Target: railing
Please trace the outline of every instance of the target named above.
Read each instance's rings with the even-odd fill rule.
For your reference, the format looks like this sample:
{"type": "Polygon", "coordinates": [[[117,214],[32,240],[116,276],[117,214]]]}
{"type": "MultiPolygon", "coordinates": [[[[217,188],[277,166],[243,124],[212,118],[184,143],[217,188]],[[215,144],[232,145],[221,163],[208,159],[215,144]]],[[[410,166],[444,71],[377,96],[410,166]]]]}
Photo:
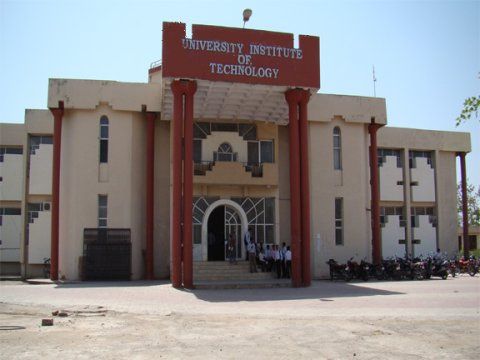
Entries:
{"type": "Polygon", "coordinates": [[[199,162],[195,162],[194,165],[194,175],[198,175],[202,176],[206,175],[206,171],[212,171],[213,167],[215,164],[215,162],[211,161],[201,161],[199,162]]]}
{"type": "Polygon", "coordinates": [[[263,164],[261,163],[256,163],[248,162],[243,164],[247,172],[251,172],[253,178],[254,177],[263,177],[263,164]]]}
{"type": "Polygon", "coordinates": [[[161,66],[162,62],[161,58],[160,60],[155,61],[150,64],[150,69],[156,68],[160,66],[161,66]]]}

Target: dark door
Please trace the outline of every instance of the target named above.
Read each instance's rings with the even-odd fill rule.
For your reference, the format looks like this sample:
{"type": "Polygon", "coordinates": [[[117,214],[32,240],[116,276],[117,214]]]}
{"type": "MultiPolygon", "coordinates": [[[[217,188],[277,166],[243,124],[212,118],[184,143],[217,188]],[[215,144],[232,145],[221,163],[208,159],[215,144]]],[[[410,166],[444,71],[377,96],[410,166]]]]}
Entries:
{"type": "Polygon", "coordinates": [[[219,206],[213,210],[209,217],[208,222],[208,261],[221,261],[225,260],[225,223],[224,219],[225,215],[225,206],[219,206]]]}

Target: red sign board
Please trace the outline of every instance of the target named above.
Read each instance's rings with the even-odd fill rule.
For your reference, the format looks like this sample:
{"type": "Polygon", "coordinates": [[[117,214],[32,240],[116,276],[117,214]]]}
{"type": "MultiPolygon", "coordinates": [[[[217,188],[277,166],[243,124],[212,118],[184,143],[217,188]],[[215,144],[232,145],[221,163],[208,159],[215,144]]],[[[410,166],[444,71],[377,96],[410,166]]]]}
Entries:
{"type": "Polygon", "coordinates": [[[246,29],[199,25],[192,25],[192,38],[186,38],[184,23],[163,22],[162,77],[183,78],[271,85],[313,88],[317,90],[320,86],[319,51],[319,37],[299,35],[299,48],[294,48],[293,34],[246,29]]]}

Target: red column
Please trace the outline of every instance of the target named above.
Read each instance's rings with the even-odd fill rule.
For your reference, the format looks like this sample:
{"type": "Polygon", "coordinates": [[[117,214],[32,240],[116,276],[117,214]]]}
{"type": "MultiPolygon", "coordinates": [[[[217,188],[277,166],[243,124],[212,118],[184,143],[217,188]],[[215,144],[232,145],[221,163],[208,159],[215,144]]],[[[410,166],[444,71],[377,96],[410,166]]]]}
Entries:
{"type": "Polygon", "coordinates": [[[368,126],[368,130],[370,135],[370,147],[369,151],[370,163],[370,174],[371,196],[371,216],[372,238],[372,259],[373,263],[378,264],[381,262],[381,252],[380,229],[380,205],[379,200],[380,196],[379,192],[378,171],[377,142],[377,131],[382,125],[375,123],[373,118],[372,121],[368,126]]]}
{"type": "Polygon", "coordinates": [[[309,182],[309,169],[308,146],[308,103],[310,96],[309,90],[300,90],[299,115],[299,128],[300,150],[300,163],[301,207],[301,226],[302,242],[301,246],[302,252],[302,286],[310,286],[311,282],[310,251],[310,241],[311,237],[310,232],[310,205],[309,182]]]}
{"type": "Polygon", "coordinates": [[[171,88],[174,96],[172,127],[173,127],[172,152],[172,204],[171,227],[171,278],[172,286],[177,288],[182,286],[181,246],[181,219],[182,193],[182,134],[183,112],[183,87],[180,81],[175,80],[171,84],[171,88]]]}
{"type": "Polygon", "coordinates": [[[183,283],[184,287],[189,289],[193,288],[193,255],[192,232],[192,217],[193,195],[193,116],[194,96],[197,87],[195,81],[185,81],[185,100],[184,133],[184,165],[183,169],[184,173],[183,220],[184,227],[183,232],[183,283]]]}
{"type": "Polygon", "coordinates": [[[460,158],[461,174],[461,179],[462,201],[462,209],[463,231],[463,253],[466,260],[469,256],[470,245],[468,234],[468,205],[467,188],[466,165],[466,160],[465,162],[466,155],[465,151],[458,153],[460,158]]]}
{"type": "Polygon", "coordinates": [[[146,115],[147,128],[146,139],[146,255],[146,280],[153,280],[154,276],[154,244],[153,240],[154,208],[154,150],[155,128],[155,122],[156,114],[152,112],[147,112],[146,115]]]}
{"type": "Polygon", "coordinates": [[[301,262],[302,258],[301,239],[301,231],[300,214],[301,210],[300,187],[299,135],[298,124],[298,118],[299,114],[298,109],[299,97],[299,93],[297,89],[292,89],[285,92],[285,97],[289,107],[289,145],[290,167],[290,207],[291,229],[292,272],[292,286],[299,287],[302,283],[302,271],[301,262]]]}
{"type": "Polygon", "coordinates": [[[62,119],[64,114],[63,106],[63,102],[59,102],[59,108],[50,109],[54,117],[53,149],[52,188],[51,232],[51,257],[50,274],[51,280],[58,280],[59,247],[59,204],[60,170],[61,148],[62,119]]]}

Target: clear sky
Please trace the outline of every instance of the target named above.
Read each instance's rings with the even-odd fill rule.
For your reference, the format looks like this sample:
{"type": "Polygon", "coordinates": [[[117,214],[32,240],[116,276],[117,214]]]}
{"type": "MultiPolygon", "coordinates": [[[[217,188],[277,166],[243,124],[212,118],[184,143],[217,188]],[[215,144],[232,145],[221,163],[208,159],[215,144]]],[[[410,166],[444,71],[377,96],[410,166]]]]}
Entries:
{"type": "Polygon", "coordinates": [[[46,108],[48,78],[99,79],[138,82],[146,82],[150,63],[161,58],[162,21],[179,21],[187,23],[187,28],[194,23],[238,27],[242,27],[242,9],[249,7],[254,12],[246,27],[251,28],[320,36],[321,52],[321,93],[373,96],[372,66],[375,65],[377,81],[376,90],[377,96],[386,98],[389,126],[471,132],[473,152],[467,156],[468,177],[473,184],[480,184],[480,120],[471,120],[468,124],[455,128],[455,119],[461,111],[463,100],[467,97],[480,94],[480,1],[268,1],[145,1],[53,1],[24,1],[0,0],[0,122],[24,122],[24,108],[46,108]]]}

